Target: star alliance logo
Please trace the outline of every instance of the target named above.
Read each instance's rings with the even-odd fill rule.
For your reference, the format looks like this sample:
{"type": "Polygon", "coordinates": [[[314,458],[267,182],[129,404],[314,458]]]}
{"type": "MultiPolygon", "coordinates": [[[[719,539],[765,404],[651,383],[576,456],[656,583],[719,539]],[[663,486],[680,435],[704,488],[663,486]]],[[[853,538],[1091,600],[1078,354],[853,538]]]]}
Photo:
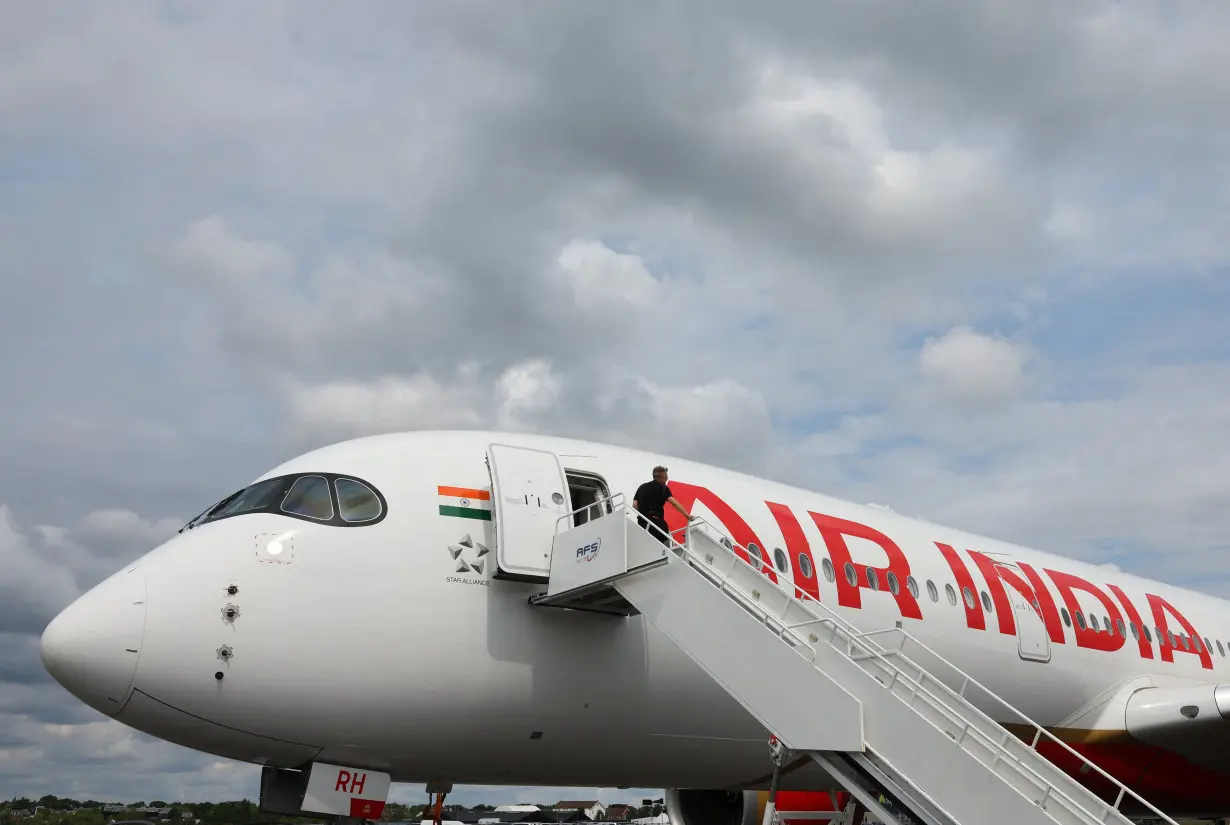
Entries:
{"type": "MultiPolygon", "coordinates": [[[[484,576],[489,557],[490,549],[481,543],[474,541],[467,532],[457,544],[448,545],[448,551],[455,564],[455,573],[462,574],[473,572],[484,576]]],[[[456,577],[448,577],[453,581],[461,581],[456,577]]]]}

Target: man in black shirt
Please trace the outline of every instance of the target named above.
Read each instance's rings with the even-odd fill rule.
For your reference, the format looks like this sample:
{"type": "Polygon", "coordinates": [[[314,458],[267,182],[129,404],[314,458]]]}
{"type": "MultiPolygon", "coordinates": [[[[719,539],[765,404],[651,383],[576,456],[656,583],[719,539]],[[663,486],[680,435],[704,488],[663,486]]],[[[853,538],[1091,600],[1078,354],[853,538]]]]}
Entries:
{"type": "Polygon", "coordinates": [[[653,479],[639,486],[634,496],[633,507],[639,512],[638,523],[644,529],[647,521],[655,525],[661,532],[654,530],[649,531],[664,544],[668,544],[668,527],[664,513],[665,507],[668,503],[680,512],[686,519],[690,519],[689,514],[675,498],[668,485],[668,472],[666,467],[658,466],[653,469],[653,479]]]}

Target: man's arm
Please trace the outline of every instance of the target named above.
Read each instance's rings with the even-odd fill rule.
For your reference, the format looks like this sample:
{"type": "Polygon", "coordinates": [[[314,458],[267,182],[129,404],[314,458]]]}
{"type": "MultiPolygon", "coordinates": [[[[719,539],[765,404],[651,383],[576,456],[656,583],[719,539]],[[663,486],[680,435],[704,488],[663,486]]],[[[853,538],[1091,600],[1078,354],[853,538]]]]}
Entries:
{"type": "Polygon", "coordinates": [[[672,495],[667,501],[678,510],[678,512],[686,518],[691,518],[690,514],[686,510],[672,495]]]}

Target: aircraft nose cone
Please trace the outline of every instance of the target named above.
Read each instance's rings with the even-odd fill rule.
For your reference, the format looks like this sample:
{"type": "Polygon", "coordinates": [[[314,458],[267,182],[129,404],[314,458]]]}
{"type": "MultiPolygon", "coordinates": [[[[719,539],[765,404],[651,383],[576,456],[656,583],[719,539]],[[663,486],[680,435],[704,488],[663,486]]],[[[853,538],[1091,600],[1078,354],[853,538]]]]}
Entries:
{"type": "Polygon", "coordinates": [[[135,675],[146,617],[146,578],[143,572],[134,568],[109,577],[67,607],[46,627],[41,639],[41,659],[46,670],[66,689],[86,704],[110,716],[119,712],[127,701],[135,675]]]}

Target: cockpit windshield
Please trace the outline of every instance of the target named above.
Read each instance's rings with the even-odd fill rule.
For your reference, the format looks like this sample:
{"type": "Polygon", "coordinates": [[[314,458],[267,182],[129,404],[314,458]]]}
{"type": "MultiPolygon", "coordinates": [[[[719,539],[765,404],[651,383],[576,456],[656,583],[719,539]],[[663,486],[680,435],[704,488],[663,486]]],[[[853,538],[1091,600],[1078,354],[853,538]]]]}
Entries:
{"type": "Polygon", "coordinates": [[[340,526],[365,526],[382,520],[387,511],[386,500],[373,485],[353,477],[326,473],[311,473],[282,476],[257,482],[231,495],[204,511],[181,528],[180,533],[207,523],[248,513],[269,513],[340,526]]]}
{"type": "Polygon", "coordinates": [[[204,521],[210,521],[230,516],[265,508],[272,504],[281,498],[286,488],[286,479],[278,478],[260,482],[242,490],[238,495],[231,498],[210,513],[204,521]]]}

